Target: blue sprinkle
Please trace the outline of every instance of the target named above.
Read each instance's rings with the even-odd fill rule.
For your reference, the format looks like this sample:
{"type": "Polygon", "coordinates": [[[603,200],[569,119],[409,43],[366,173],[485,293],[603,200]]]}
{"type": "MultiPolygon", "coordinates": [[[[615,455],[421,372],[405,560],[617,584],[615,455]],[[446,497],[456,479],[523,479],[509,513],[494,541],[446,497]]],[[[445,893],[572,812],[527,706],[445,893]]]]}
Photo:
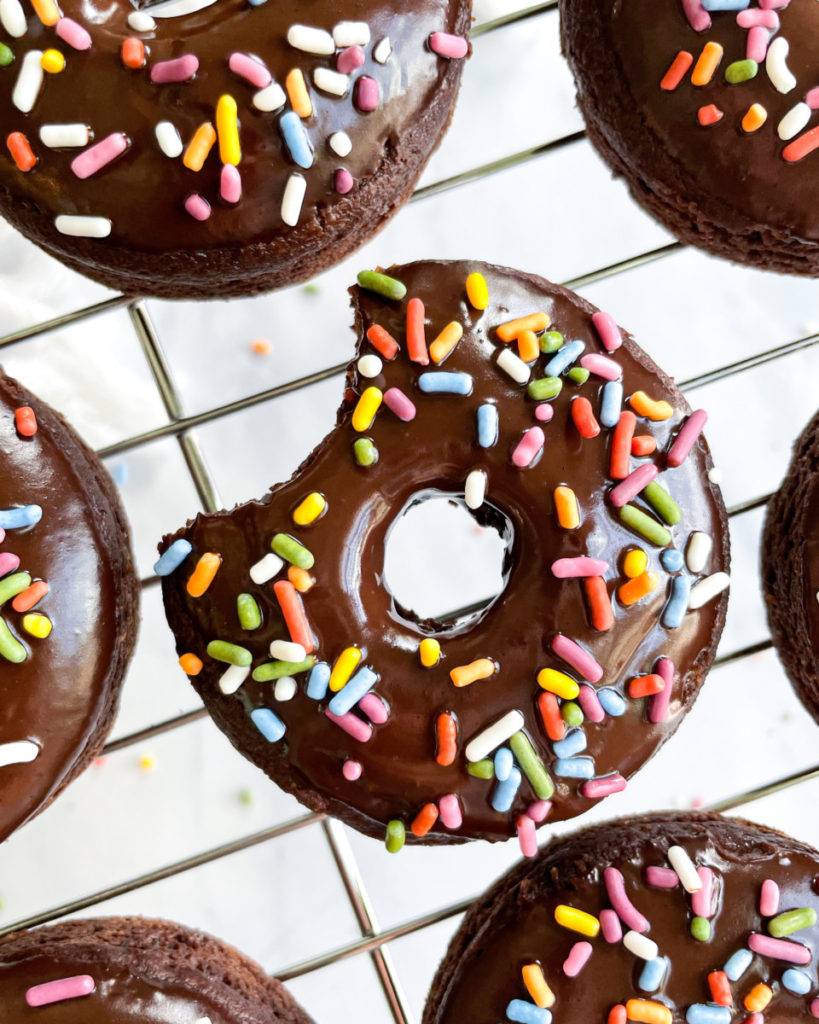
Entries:
{"type": "Polygon", "coordinates": [[[662,957],[658,957],[654,959],[646,962],[640,975],[638,985],[641,990],[648,993],[653,993],[657,991],[662,984],[666,974],[668,966],[668,962],[666,958],[662,957]]]}
{"type": "Polygon", "coordinates": [[[615,427],[619,421],[621,413],[623,398],[623,384],[619,381],[609,381],[604,386],[602,394],[599,418],[602,425],[606,427],[615,427]]]}
{"type": "Polygon", "coordinates": [[[471,375],[461,372],[431,371],[420,375],[418,382],[420,390],[426,393],[452,394],[467,396],[472,393],[473,379],[471,375]]]}
{"type": "Polygon", "coordinates": [[[506,1014],[508,1020],[517,1024],[551,1024],[552,1015],[549,1010],[538,1007],[534,1004],[520,999],[514,999],[507,1005],[506,1014]]]}
{"type": "Polygon", "coordinates": [[[477,411],[478,437],[479,445],[483,448],[488,448],[494,446],[498,438],[498,412],[496,406],[489,404],[482,404],[477,411]]]}
{"type": "Polygon", "coordinates": [[[751,964],[753,958],[753,954],[750,950],[744,949],[740,949],[731,956],[726,962],[723,968],[725,973],[731,982],[735,982],[739,980],[751,964]]]}
{"type": "Polygon", "coordinates": [[[563,739],[553,743],[553,750],[557,758],[567,758],[579,753],[586,749],[587,743],[587,739],[584,731],[579,728],[575,728],[566,733],[563,739]]]}
{"type": "Polygon", "coordinates": [[[306,169],[312,167],[314,160],[313,151],[301,117],[293,111],[288,111],[279,118],[279,123],[285,143],[291,157],[298,166],[306,169]]]}
{"type": "Polygon", "coordinates": [[[689,577],[684,575],[673,577],[671,596],[663,612],[662,623],[666,628],[678,628],[682,623],[688,608],[691,585],[689,577]]]}
{"type": "Polygon", "coordinates": [[[805,995],[811,990],[812,984],[810,977],[806,972],[793,968],[789,968],[782,974],[782,983],[788,990],[798,995],[805,995]]]}
{"type": "Polygon", "coordinates": [[[690,1024],[730,1024],[732,1015],[732,1011],[730,1007],[723,1007],[714,1005],[698,1004],[694,1004],[688,1007],[686,1014],[686,1021],[690,1024]]]}
{"type": "Polygon", "coordinates": [[[558,376],[574,362],[576,361],[585,349],[585,343],[579,339],[571,342],[563,346],[552,358],[546,365],[543,376],[558,376]]]}
{"type": "Polygon", "coordinates": [[[619,717],[625,713],[627,705],[625,699],[617,690],[610,688],[602,688],[597,691],[598,700],[606,713],[612,717],[619,717]]]}
{"type": "Polygon", "coordinates": [[[328,708],[333,715],[342,716],[353,709],[359,700],[369,692],[379,679],[378,675],[366,666],[359,669],[329,702],[328,708]]]}
{"type": "Polygon", "coordinates": [[[265,739],[272,743],[276,742],[284,736],[286,729],[284,724],[273,711],[267,708],[257,708],[251,712],[250,717],[254,724],[265,739]]]}
{"type": "Polygon", "coordinates": [[[684,558],[682,552],[673,548],[668,548],[661,553],[661,563],[666,570],[671,573],[676,572],[682,569],[684,564],[684,558]]]}
{"type": "Polygon", "coordinates": [[[154,572],[159,576],[167,576],[174,572],[182,563],[186,558],[193,548],[189,541],[180,538],[173,542],[160,557],[154,565],[154,572]]]}
{"type": "Polygon", "coordinates": [[[494,758],[494,770],[496,779],[500,782],[504,782],[508,780],[514,765],[514,760],[512,752],[508,747],[500,747],[497,751],[494,758]]]}
{"type": "Polygon", "coordinates": [[[306,695],[313,700],[320,701],[324,699],[327,693],[331,671],[329,664],[322,662],[317,662],[313,667],[309,675],[306,695]]]}
{"type": "Polygon", "coordinates": [[[42,516],[42,508],[37,505],[29,505],[25,506],[20,506],[5,510],[0,510],[0,528],[5,529],[13,529],[32,526],[38,523],[42,516]]]}
{"type": "Polygon", "coordinates": [[[562,777],[566,777],[584,779],[591,779],[594,775],[594,763],[592,758],[588,757],[575,757],[567,759],[558,759],[554,762],[553,769],[555,775],[562,777]]]}
{"type": "Polygon", "coordinates": [[[248,0],[251,6],[255,7],[263,5],[268,0],[248,0]]]}
{"type": "Polygon", "coordinates": [[[127,485],[130,475],[128,462],[117,462],[111,469],[111,474],[117,486],[124,487],[127,485]]]}
{"type": "Polygon", "coordinates": [[[749,7],[750,0],[703,0],[703,8],[708,11],[736,11],[743,10],[749,7]]]}
{"type": "Polygon", "coordinates": [[[491,803],[494,810],[498,812],[505,813],[510,810],[516,794],[521,783],[522,778],[521,773],[517,767],[512,767],[508,778],[504,781],[498,782],[495,788],[491,799],[491,803]]]}

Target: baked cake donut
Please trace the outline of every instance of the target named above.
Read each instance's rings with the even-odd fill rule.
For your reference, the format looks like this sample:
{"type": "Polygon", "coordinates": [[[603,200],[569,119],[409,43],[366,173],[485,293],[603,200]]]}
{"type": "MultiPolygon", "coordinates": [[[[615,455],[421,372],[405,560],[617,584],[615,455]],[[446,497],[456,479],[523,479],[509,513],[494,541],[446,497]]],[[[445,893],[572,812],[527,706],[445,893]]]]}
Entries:
{"type": "Polygon", "coordinates": [[[116,712],[121,682],[134,646],[138,614],[139,586],[133,567],[128,527],[116,490],[103,465],[60,415],[13,380],[0,374],[0,708],[0,841],[37,814],[99,754],[116,712]]]}
{"type": "Polygon", "coordinates": [[[560,0],[563,49],[575,76],[579,107],[586,121],[590,140],[617,175],[623,176],[634,198],[681,240],[728,259],[773,271],[819,276],[819,210],[813,198],[819,165],[819,80],[816,40],[819,29],[819,4],[809,0],[560,0]]]}
{"type": "Polygon", "coordinates": [[[701,433],[705,413],[691,413],[679,391],[607,314],[541,278],[475,262],[420,262],[382,272],[363,272],[353,293],[359,342],[336,427],[286,483],[273,487],[261,501],[196,519],[161,544],[164,601],[183,666],[214,719],[240,751],[297,798],[399,848],[405,838],[427,842],[506,838],[517,833],[530,852],[536,822],[573,817],[626,786],[626,779],[668,738],[690,707],[709,667],[724,622],[729,552],[725,512],[701,433]],[[505,591],[485,609],[454,621],[422,620],[395,600],[384,580],[384,549],[393,526],[411,506],[435,496],[453,501],[506,541],[505,591]]]}
{"type": "Polygon", "coordinates": [[[795,444],[791,464],[779,489],[768,504],[762,540],[762,577],[769,624],[778,653],[797,694],[813,717],[819,722],[819,413],[808,425],[795,444]]]}
{"type": "Polygon", "coordinates": [[[683,1024],[764,1024],[800,1024],[819,1017],[817,895],[819,852],[781,833],[740,820],[705,814],[660,814],[608,822],[548,844],[534,862],[521,862],[473,905],[453,939],[431,989],[422,1024],[472,1024],[505,1020],[517,1024],[683,1024]]]}
{"type": "Polygon", "coordinates": [[[471,0],[418,0],[398,5],[380,0],[313,0],[293,5],[263,0],[116,0],[1,0],[0,11],[0,110],[4,110],[3,157],[0,161],[0,214],[50,254],[107,286],[133,294],[187,299],[250,294],[305,280],[343,258],[381,228],[407,198],[451,116],[468,47],[471,0]]]}
{"type": "Polygon", "coordinates": [[[108,1024],[158,1024],[311,1024],[310,1019],[278,981],[267,976],[256,963],[209,935],[164,921],[136,918],[70,920],[51,927],[13,933],[0,940],[0,1015],[11,1024],[108,1024]]]}

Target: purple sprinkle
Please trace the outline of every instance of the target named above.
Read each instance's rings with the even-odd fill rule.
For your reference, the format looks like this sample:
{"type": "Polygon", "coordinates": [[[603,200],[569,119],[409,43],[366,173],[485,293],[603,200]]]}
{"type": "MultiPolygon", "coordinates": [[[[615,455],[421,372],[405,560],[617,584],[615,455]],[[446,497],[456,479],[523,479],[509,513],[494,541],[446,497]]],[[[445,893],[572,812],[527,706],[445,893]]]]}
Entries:
{"type": "Polygon", "coordinates": [[[353,45],[340,52],[337,58],[337,69],[340,73],[349,75],[363,65],[365,60],[365,54],[363,48],[358,45],[353,45]]]}
{"type": "Polygon", "coordinates": [[[416,416],[416,408],[413,402],[398,388],[392,387],[387,390],[383,396],[384,404],[400,419],[405,422],[411,421],[416,416]]]}
{"type": "Polygon", "coordinates": [[[157,84],[167,84],[184,82],[193,78],[199,67],[199,61],[195,55],[188,54],[181,57],[170,60],[158,62],[152,66],[150,73],[151,81],[157,84]]]}
{"type": "Polygon", "coordinates": [[[348,170],[342,168],[335,171],[334,181],[335,189],[338,194],[347,194],[353,188],[354,182],[353,177],[348,170]]]}
{"type": "Polygon", "coordinates": [[[372,78],[368,76],[363,76],[356,82],[355,98],[355,102],[358,109],[363,112],[370,112],[376,110],[379,105],[379,88],[377,82],[372,78]]]}

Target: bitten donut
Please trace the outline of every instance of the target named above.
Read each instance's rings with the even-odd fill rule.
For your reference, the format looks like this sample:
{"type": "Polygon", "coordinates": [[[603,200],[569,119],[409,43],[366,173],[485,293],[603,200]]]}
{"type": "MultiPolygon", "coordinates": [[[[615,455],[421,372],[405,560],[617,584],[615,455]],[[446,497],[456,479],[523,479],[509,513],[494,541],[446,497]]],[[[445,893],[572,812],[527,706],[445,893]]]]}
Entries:
{"type": "Polygon", "coordinates": [[[722,257],[764,269],[813,276],[819,275],[819,211],[813,197],[819,160],[819,74],[817,70],[819,4],[811,0],[560,0],[562,43],[577,83],[578,104],[586,122],[590,140],[617,175],[623,176],[634,198],[681,240],[722,257]]]}
{"type": "Polygon", "coordinates": [[[121,683],[134,646],[138,614],[139,584],[133,567],[128,526],[115,487],[98,458],[54,410],[0,371],[0,708],[0,841],[37,814],[99,754],[116,712],[121,683]]]}
{"type": "Polygon", "coordinates": [[[765,1024],[797,1024],[819,1017],[819,989],[817,985],[819,852],[781,833],[740,820],[705,814],[659,814],[610,822],[550,843],[533,862],[522,862],[473,905],[453,939],[431,989],[422,1024],[467,1024],[502,1021],[514,1024],[683,1024],[765,1024]]]}
{"type": "Polygon", "coordinates": [[[0,1015],[11,1024],[156,1024],[311,1024],[311,1020],[279,982],[267,976],[256,963],[209,935],[164,921],[139,918],[109,918],[67,921],[51,927],[13,933],[0,940],[0,1015]]]}
{"type": "Polygon", "coordinates": [[[176,298],[246,295],[307,279],[343,258],[381,228],[407,198],[451,116],[468,47],[471,0],[416,0],[398,5],[377,0],[314,0],[296,5],[263,0],[115,0],[1,0],[0,15],[0,97],[5,143],[0,161],[0,213],[30,239],[74,269],[125,293],[176,298]]]}
{"type": "Polygon", "coordinates": [[[819,414],[817,413],[796,442],[788,471],[779,489],[769,502],[762,540],[762,578],[769,623],[778,653],[797,694],[813,717],[819,722],[819,414]]]}
{"type": "Polygon", "coordinates": [[[213,717],[240,751],[311,808],[330,812],[398,850],[406,837],[429,843],[519,835],[524,851],[533,851],[535,824],[577,815],[617,790],[678,726],[707,673],[724,620],[729,555],[725,512],[701,433],[705,415],[690,412],[677,388],[611,319],[565,289],[513,270],[467,261],[414,263],[382,273],[363,272],[353,293],[359,342],[336,427],[287,483],[275,487],[260,501],[196,520],[162,544],[163,599],[183,666],[213,717]],[[469,511],[478,525],[495,529],[506,542],[505,591],[483,610],[453,621],[422,620],[396,602],[384,580],[384,555],[391,528],[414,503],[444,496],[469,511]]]}

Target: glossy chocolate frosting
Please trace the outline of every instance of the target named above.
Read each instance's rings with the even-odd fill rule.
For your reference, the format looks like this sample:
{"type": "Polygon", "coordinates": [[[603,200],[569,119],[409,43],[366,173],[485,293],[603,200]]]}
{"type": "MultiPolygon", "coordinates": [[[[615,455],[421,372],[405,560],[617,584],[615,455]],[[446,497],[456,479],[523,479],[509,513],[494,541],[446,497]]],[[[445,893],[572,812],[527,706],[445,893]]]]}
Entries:
{"type": "MultiPolygon", "coordinates": [[[[535,420],[536,402],[495,364],[501,349],[494,328],[508,320],[542,310],[566,342],[581,338],[588,354],[604,352],[591,318],[595,308],[569,292],[539,278],[476,262],[418,262],[387,271],[408,287],[401,302],[353,288],[360,354],[375,351],[363,337],[372,324],[382,325],[402,348],[374,379],[364,379],[352,361],[337,426],[285,484],[275,486],[262,500],[195,520],[174,536],[188,538],[193,550],[179,569],[162,581],[166,610],[180,652],[201,657],[205,668],[191,680],[213,716],[237,748],[308,806],[330,811],[375,836],[394,818],[409,824],[424,805],[454,793],[462,805],[463,827],[450,831],[438,821],[426,841],[514,836],[516,819],[536,798],[525,779],[508,814],[491,809],[493,783],[467,774],[463,747],[477,734],[514,708],[524,715],[526,733],[551,771],[555,759],[538,712],[538,671],[547,666],[580,678],[550,650],[558,631],[587,647],[606,670],[600,684],[624,692],[633,676],[650,673],[663,654],[677,665],[668,715],[662,722],[648,722],[645,700],[629,700],[624,716],[584,725],[596,777],[618,772],[628,778],[678,727],[709,667],[724,620],[726,594],[687,614],[680,628],[667,629],[658,622],[672,584],[656,549],[625,528],[608,500],[610,430],[584,441],[571,420],[570,403],[580,394],[598,411],[603,382],[595,375],[579,388],[564,378],[539,461],[524,470],[512,465],[511,452],[535,420]],[[477,467],[488,474],[486,503],[472,515],[480,525],[502,525],[513,533],[502,595],[478,615],[455,623],[420,622],[396,604],[384,583],[384,549],[390,528],[412,499],[437,492],[464,506],[464,480],[477,467]],[[293,535],[313,553],[315,585],[302,596],[305,613],[316,639],[315,659],[331,663],[351,644],[379,677],[374,691],[390,708],[387,723],[375,725],[369,743],[355,740],[321,713],[327,705],[306,697],[303,674],[294,700],[275,702],[274,683],[248,680],[230,697],[218,688],[225,666],[206,655],[209,641],[226,640],[250,649],[254,668],[269,660],[268,645],[288,636],[273,589],[276,579],[256,587],[247,571],[266,554],[276,533],[293,535]],[[406,305],[415,296],[425,302],[428,343],[452,320],[464,325],[463,337],[439,369],[471,375],[470,396],[422,393],[419,376],[439,368],[410,362],[405,347],[406,305]],[[550,568],[555,559],[587,555],[609,562],[605,584],[615,606],[615,626],[606,633],[592,629],[580,579],[556,579],[550,568]],[[360,393],[368,386],[398,388],[416,404],[417,416],[404,423],[383,404],[369,431],[356,433],[350,419],[360,393]],[[643,546],[660,585],[642,601],[625,609],[613,596],[623,582],[623,554],[633,546],[643,546]],[[446,710],[458,718],[458,756],[448,768],[436,763],[435,721],[446,710]],[[192,598],[185,587],[195,564],[205,551],[220,554],[222,565],[202,598],[192,598]],[[583,519],[577,530],[564,530],[556,522],[553,492],[561,483],[574,489],[583,519]],[[478,447],[475,415],[482,404],[493,404],[499,412],[500,438],[493,447],[478,447]],[[290,512],[314,490],[327,498],[327,513],[309,527],[295,528],[290,512]],[[282,742],[267,743],[249,716],[258,707],[271,707],[287,726],[282,742]],[[495,660],[495,673],[460,689],[452,684],[449,670],[483,658],[495,660]],[[237,623],[236,600],[239,593],[252,593],[262,612],[261,628],[244,632],[237,623]],[[490,299],[485,313],[472,308],[465,296],[465,279],[476,270],[486,277],[490,299]],[[443,656],[434,668],[422,668],[417,645],[427,636],[439,638],[443,656]],[[380,454],[375,466],[356,465],[352,442],[370,436],[380,454]],[[341,776],[345,758],[360,762],[364,771],[356,782],[341,776]]],[[[710,456],[702,438],[682,466],[661,472],[660,480],[682,508],[682,521],[672,529],[675,547],[683,548],[692,529],[710,534],[715,548],[703,575],[728,568],[727,522],[719,490],[709,482],[710,456]]],[[[622,368],[626,397],[639,389],[671,403],[674,413],[662,423],[639,419],[637,431],[655,436],[658,450],[651,458],[663,470],[666,449],[690,410],[681,394],[630,338],[611,356],[622,368]]],[[[591,807],[578,779],[558,778],[549,821],[570,817],[591,807]]],[[[541,354],[530,376],[539,379],[550,356],[541,354]]]]}
{"type": "Polygon", "coordinates": [[[41,640],[23,629],[24,613],[14,610],[11,599],[2,606],[2,616],[11,633],[27,651],[25,660],[16,664],[0,657],[0,762],[4,760],[4,744],[28,741],[39,748],[33,761],[0,766],[0,840],[40,811],[100,749],[115,712],[121,680],[134,643],[137,616],[138,584],[133,571],[127,526],[116,492],[101,463],[59,415],[9,377],[0,377],[0,510],[36,504],[43,512],[37,525],[6,530],[0,553],[10,552],[21,559],[17,571],[48,583],[48,593],[30,610],[51,620],[51,633],[41,640]],[[26,406],[33,408],[39,427],[33,437],[20,436],[15,426],[14,410],[26,406]]]}
{"type": "MultiPolygon", "coordinates": [[[[553,1019],[561,1024],[604,1024],[612,1007],[632,999],[653,1000],[669,1007],[674,1024],[682,1023],[691,1004],[713,1004],[707,975],[720,971],[733,954],[746,947],[751,932],[767,935],[770,916],[762,916],[759,909],[761,884],[769,878],[779,886],[779,913],[800,908],[819,909],[816,886],[819,856],[813,849],[772,830],[740,821],[702,815],[657,815],[608,823],[547,845],[536,861],[517,866],[475,904],[457,933],[434,982],[422,1024],[493,1024],[506,1019],[506,1008],[512,999],[530,1000],[520,974],[524,965],[538,961],[554,994],[553,1019]],[[597,916],[611,906],[602,875],[607,867],[615,867],[624,877],[627,896],[649,923],[647,934],[670,964],[664,985],[654,993],[643,991],[638,985],[644,962],[619,943],[608,943],[601,934],[590,940],[555,923],[554,908],[562,903],[597,916]],[[669,867],[667,850],[680,845],[697,867],[708,867],[715,873],[710,940],[701,942],[691,937],[692,899],[679,883],[672,889],[661,889],[646,883],[646,867],[669,867]],[[562,967],[574,942],[586,940],[592,944],[591,958],[575,978],[566,975],[562,967]]],[[[733,1000],[727,1021],[775,1021],[779,1024],[798,1024],[815,1018],[808,1008],[817,995],[818,925],[812,925],[789,935],[785,940],[809,947],[811,962],[798,968],[809,977],[810,993],[801,996],[785,989],[780,979],[790,964],[757,954],[739,979],[730,984],[733,1000]],[[758,983],[773,989],[773,999],[759,1018],[750,1017],[743,1000],[758,983]]]]}

